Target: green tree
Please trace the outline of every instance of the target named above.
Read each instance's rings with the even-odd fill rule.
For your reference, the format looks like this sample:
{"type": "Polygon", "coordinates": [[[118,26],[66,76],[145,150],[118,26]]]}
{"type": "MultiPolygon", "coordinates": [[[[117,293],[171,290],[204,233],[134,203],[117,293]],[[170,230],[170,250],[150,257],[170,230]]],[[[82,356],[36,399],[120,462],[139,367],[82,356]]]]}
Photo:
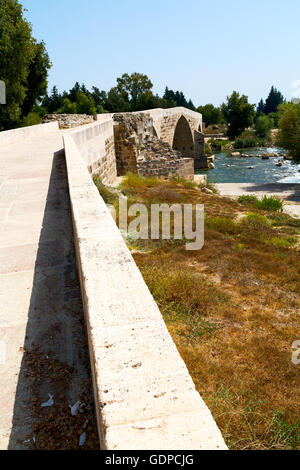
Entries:
{"type": "Polygon", "coordinates": [[[0,0],[0,79],[6,83],[7,99],[7,104],[1,107],[0,124],[0,130],[15,127],[22,116],[23,107],[26,112],[30,112],[30,108],[34,103],[35,99],[40,98],[45,88],[45,83],[48,69],[50,65],[43,43],[38,44],[32,36],[31,24],[23,17],[23,8],[17,0],[0,0]]]}
{"type": "Polygon", "coordinates": [[[256,115],[258,116],[262,114],[264,114],[265,108],[265,104],[263,100],[264,99],[261,99],[257,107],[256,111],[256,115]]]}
{"type": "Polygon", "coordinates": [[[49,97],[48,94],[42,101],[42,105],[47,111],[47,113],[54,113],[60,109],[63,106],[64,96],[59,93],[57,88],[58,87],[54,86],[49,97]]]}
{"type": "Polygon", "coordinates": [[[109,112],[113,113],[122,112],[126,112],[130,111],[130,104],[129,102],[119,90],[117,87],[113,87],[108,93],[105,107],[109,112]]]}
{"type": "Polygon", "coordinates": [[[79,91],[76,97],[76,101],[77,113],[82,114],[95,115],[96,113],[96,109],[95,104],[93,99],[88,97],[83,91],[79,91]]]}
{"type": "Polygon", "coordinates": [[[265,138],[269,138],[271,133],[271,129],[274,128],[274,120],[269,116],[267,116],[262,114],[257,117],[255,127],[255,132],[258,137],[265,138]]]}
{"type": "Polygon", "coordinates": [[[279,106],[279,129],[277,137],[277,144],[282,147],[289,151],[294,160],[298,162],[300,161],[300,104],[290,103],[286,103],[279,106]]]}
{"type": "Polygon", "coordinates": [[[264,113],[267,114],[272,113],[276,113],[278,110],[279,105],[283,103],[284,102],[284,98],[280,91],[279,91],[273,86],[272,86],[269,94],[266,100],[264,108],[264,113]]]}
{"type": "Polygon", "coordinates": [[[138,110],[140,107],[139,101],[140,102],[144,99],[143,95],[147,94],[152,91],[153,85],[150,79],[145,75],[138,73],[134,73],[130,75],[124,73],[121,78],[117,78],[117,89],[124,101],[129,103],[132,111],[138,110]]]}
{"type": "Polygon", "coordinates": [[[244,95],[240,96],[238,92],[234,91],[231,96],[227,96],[227,103],[223,103],[221,108],[223,116],[228,125],[228,134],[230,138],[234,138],[238,136],[247,128],[253,124],[255,113],[255,105],[249,104],[248,97],[244,95]]]}
{"type": "Polygon", "coordinates": [[[41,100],[43,96],[45,96],[47,92],[48,81],[47,80],[49,70],[51,66],[49,56],[46,50],[44,42],[35,44],[35,52],[34,57],[29,67],[29,73],[27,79],[27,91],[25,99],[23,103],[22,110],[22,114],[26,116],[32,109],[36,103],[36,102],[41,100]]]}
{"type": "Polygon", "coordinates": [[[72,102],[71,101],[69,98],[64,98],[62,107],[55,111],[59,114],[77,114],[77,104],[72,102]]]}
{"type": "Polygon", "coordinates": [[[207,126],[217,124],[221,121],[221,113],[220,108],[215,107],[213,104],[206,104],[208,105],[198,107],[197,111],[202,114],[203,118],[203,120],[207,126]]]}

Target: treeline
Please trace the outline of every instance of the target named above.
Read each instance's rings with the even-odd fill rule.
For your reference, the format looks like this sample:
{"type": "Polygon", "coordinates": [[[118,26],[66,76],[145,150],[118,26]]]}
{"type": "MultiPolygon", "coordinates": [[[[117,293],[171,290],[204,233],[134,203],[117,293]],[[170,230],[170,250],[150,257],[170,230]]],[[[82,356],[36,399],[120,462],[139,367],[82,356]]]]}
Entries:
{"type": "Polygon", "coordinates": [[[23,16],[23,7],[15,0],[0,0],[0,80],[4,81],[6,86],[6,105],[0,106],[0,131],[26,124],[24,120],[46,93],[48,84],[47,81],[48,72],[51,66],[49,57],[43,42],[38,42],[32,35],[32,29],[31,25],[23,16]]]}
{"type": "Polygon", "coordinates": [[[124,112],[132,112],[156,108],[167,108],[181,106],[194,110],[196,109],[191,100],[187,101],[183,92],[170,90],[166,86],[164,96],[154,95],[152,91],[153,85],[148,76],[140,73],[134,73],[132,74],[123,74],[121,78],[117,78],[117,85],[107,92],[94,86],[90,90],[83,84],[76,82],[74,86],[70,91],[58,92],[57,87],[53,87],[51,93],[45,96],[38,111],[40,115],[48,113],[64,113],[68,114],[77,113],[95,115],[93,114],[124,112]]]}

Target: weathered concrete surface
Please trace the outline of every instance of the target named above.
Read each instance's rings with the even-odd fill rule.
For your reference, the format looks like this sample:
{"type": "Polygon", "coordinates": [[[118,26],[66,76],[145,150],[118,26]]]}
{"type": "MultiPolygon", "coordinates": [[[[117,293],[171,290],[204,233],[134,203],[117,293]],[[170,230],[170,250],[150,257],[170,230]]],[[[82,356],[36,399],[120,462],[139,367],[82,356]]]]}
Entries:
{"type": "Polygon", "coordinates": [[[102,450],[181,449],[227,449],[222,436],[208,409],[196,389],[186,367],[169,334],[160,312],[143,279],[117,227],[91,179],[76,145],[71,135],[65,135],[64,141],[77,256],[83,303],[88,334],[94,386],[95,402],[102,450]]]}
{"type": "Polygon", "coordinates": [[[0,449],[57,448],[79,448],[78,430],[75,423],[68,428],[67,421],[69,416],[68,405],[76,403],[83,392],[89,392],[89,366],[87,350],[84,343],[83,317],[79,285],[77,279],[69,201],[61,134],[57,131],[48,135],[0,148],[0,411],[0,449]],[[55,406],[48,411],[41,411],[40,404],[48,400],[48,393],[54,394],[55,406]],[[66,372],[66,384],[59,379],[62,370],[66,372]],[[51,419],[46,418],[52,410],[55,416],[51,419]],[[57,427],[56,438],[51,432],[57,427]],[[60,421],[63,416],[66,426],[60,421]],[[68,438],[68,431],[73,438],[68,438]],[[62,415],[65,409],[67,416],[62,415]],[[41,430],[44,424],[46,431],[41,430]]]}
{"type": "Polygon", "coordinates": [[[219,190],[221,195],[236,198],[242,195],[253,194],[260,198],[265,195],[270,196],[272,195],[280,198],[286,201],[283,211],[293,216],[300,217],[300,184],[274,183],[263,184],[243,183],[221,183],[216,185],[217,189],[219,190]]]}
{"type": "Polygon", "coordinates": [[[115,147],[114,137],[113,122],[112,118],[81,127],[68,132],[72,137],[83,158],[88,169],[91,174],[99,176],[104,184],[110,184],[114,182],[117,176],[117,171],[115,147]]]}
{"type": "Polygon", "coordinates": [[[36,125],[35,126],[25,127],[8,131],[0,132],[0,148],[7,145],[11,145],[29,139],[41,137],[46,136],[51,133],[57,132],[58,128],[58,122],[52,122],[52,123],[36,125]]]}

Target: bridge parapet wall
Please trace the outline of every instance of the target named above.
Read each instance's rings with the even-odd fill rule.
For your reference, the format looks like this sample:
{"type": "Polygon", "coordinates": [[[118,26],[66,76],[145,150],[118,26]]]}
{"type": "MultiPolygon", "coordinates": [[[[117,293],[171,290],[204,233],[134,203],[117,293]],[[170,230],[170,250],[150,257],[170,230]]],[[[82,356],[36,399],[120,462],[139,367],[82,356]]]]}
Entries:
{"type": "MultiPolygon", "coordinates": [[[[102,450],[154,450],[227,449],[222,436],[205,404],[196,390],[192,380],[169,334],[160,312],[115,223],[92,181],[73,135],[65,135],[64,139],[68,181],[74,230],[75,245],[89,344],[100,445],[102,450]]],[[[88,136],[78,136],[81,145],[88,136]]]]}
{"type": "Polygon", "coordinates": [[[116,161],[114,138],[113,125],[112,119],[100,121],[83,127],[68,131],[68,135],[72,138],[80,153],[90,173],[100,177],[104,184],[110,184],[114,182],[117,176],[116,161]]]}
{"type": "Polygon", "coordinates": [[[0,147],[13,144],[21,142],[30,139],[38,137],[46,136],[51,133],[58,131],[58,122],[50,122],[52,123],[43,124],[15,129],[0,132],[0,147]]]}

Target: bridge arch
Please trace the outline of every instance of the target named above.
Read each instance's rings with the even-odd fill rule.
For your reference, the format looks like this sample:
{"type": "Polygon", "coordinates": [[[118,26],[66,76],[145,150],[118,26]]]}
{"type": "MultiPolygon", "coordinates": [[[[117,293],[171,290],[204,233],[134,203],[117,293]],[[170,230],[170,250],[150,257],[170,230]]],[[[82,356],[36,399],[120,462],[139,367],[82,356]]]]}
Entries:
{"type": "Polygon", "coordinates": [[[175,128],[173,140],[173,149],[180,151],[183,157],[194,157],[194,142],[192,132],[189,124],[186,118],[182,115],[179,119],[175,128]]]}

